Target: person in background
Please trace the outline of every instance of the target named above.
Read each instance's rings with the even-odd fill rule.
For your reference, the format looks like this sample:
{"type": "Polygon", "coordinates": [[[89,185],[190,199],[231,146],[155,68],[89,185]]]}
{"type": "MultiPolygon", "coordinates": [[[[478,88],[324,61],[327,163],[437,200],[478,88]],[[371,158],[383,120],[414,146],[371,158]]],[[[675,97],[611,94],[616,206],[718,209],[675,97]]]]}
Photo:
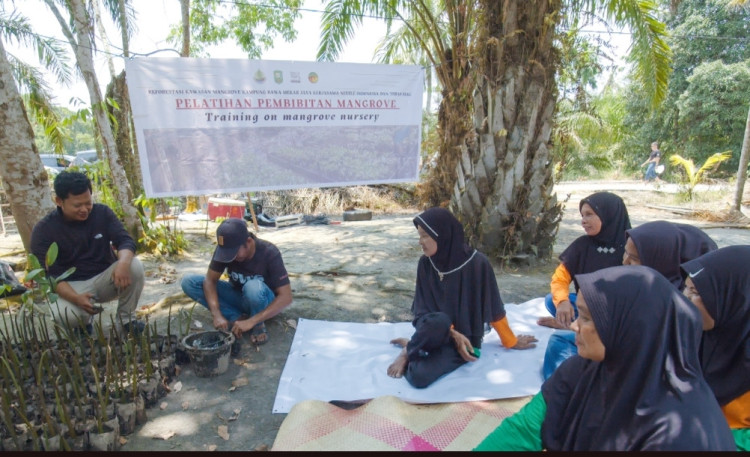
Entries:
{"type": "Polygon", "coordinates": [[[569,329],[569,325],[577,315],[576,302],[577,294],[570,292],[570,283],[574,283],[577,293],[578,285],[575,281],[576,275],[595,271],[612,266],[621,265],[624,251],[626,231],[631,228],[628,212],[624,202],[618,195],[608,192],[598,192],[588,196],[580,201],[579,208],[585,233],[568,246],[559,257],[560,263],[553,275],[550,285],[551,293],[545,297],[545,304],[552,317],[543,317],[537,320],[538,324],[560,330],[550,335],[543,363],[543,376],[546,380],[563,360],[575,353],[574,334],[569,329]]]}
{"type": "Polygon", "coordinates": [[[474,349],[480,349],[485,332],[485,324],[489,324],[498,332],[503,346],[510,349],[526,349],[535,347],[536,338],[531,335],[515,335],[510,328],[493,269],[487,257],[465,243],[463,226],[447,209],[436,207],[427,210],[416,216],[413,221],[419,235],[419,243],[424,254],[418,262],[415,296],[412,305],[414,333],[410,339],[398,338],[390,342],[402,347],[401,352],[387,370],[388,375],[396,378],[405,377],[410,384],[417,388],[424,388],[466,363],[476,361],[481,354],[474,349]]]}
{"type": "Polygon", "coordinates": [[[645,181],[653,181],[659,177],[657,177],[656,168],[660,161],[661,156],[661,152],[658,147],[658,142],[652,142],[651,145],[651,151],[647,160],[643,162],[640,166],[648,165],[644,177],[645,181]]]}
{"type": "Polygon", "coordinates": [[[141,333],[146,325],[135,320],[134,313],[145,283],[144,267],[136,255],[136,244],[114,212],[105,205],[93,202],[92,185],[90,179],[83,173],[75,171],[62,171],[56,177],[53,184],[57,208],[50,212],[33,227],[31,237],[31,253],[42,263],[46,261],[47,251],[54,242],[58,248],[58,255],[52,265],[42,265],[51,277],[60,278],[54,291],[58,296],[57,301],[51,305],[53,318],[73,328],[85,329],[88,334],[93,334],[93,317],[102,311],[101,304],[118,298],[118,305],[115,323],[117,333],[141,333]],[[62,274],[72,268],[74,272],[66,277],[62,274]]]}
{"type": "Polygon", "coordinates": [[[622,264],[627,265],[643,265],[651,267],[663,274],[678,290],[682,290],[684,283],[681,264],[698,257],[708,252],[718,249],[716,242],[703,231],[691,225],[675,223],[664,221],[651,221],[626,231],[626,238],[625,251],[622,264]]]}
{"type": "Polygon", "coordinates": [[[701,366],[705,377],[723,411],[734,436],[738,450],[750,451],[750,268],[750,245],[724,247],[684,263],[681,268],[686,278],[684,293],[695,305],[702,314],[703,331],[700,353],[701,366]]]}
{"type": "Polygon", "coordinates": [[[566,360],[543,384],[540,392],[517,413],[506,419],[476,447],[477,451],[507,450],[528,451],[734,451],[735,445],[730,430],[710,387],[703,376],[698,355],[702,332],[701,313],[663,275],[646,266],[616,266],[577,276],[580,289],[578,300],[579,316],[571,327],[575,331],[578,354],[566,360]]]}
{"type": "Polygon", "coordinates": [[[185,275],[181,282],[182,289],[186,295],[207,308],[212,314],[214,329],[234,332],[236,338],[232,348],[232,355],[236,356],[241,349],[242,334],[246,331],[251,331],[251,342],[257,345],[265,344],[268,340],[267,330],[264,322],[281,312],[291,304],[293,299],[289,277],[279,249],[270,242],[259,239],[252,233],[248,231],[247,224],[243,219],[230,218],[223,221],[217,229],[217,244],[207,271],[206,275],[185,275]],[[229,281],[219,280],[225,271],[229,272],[229,281]]]}

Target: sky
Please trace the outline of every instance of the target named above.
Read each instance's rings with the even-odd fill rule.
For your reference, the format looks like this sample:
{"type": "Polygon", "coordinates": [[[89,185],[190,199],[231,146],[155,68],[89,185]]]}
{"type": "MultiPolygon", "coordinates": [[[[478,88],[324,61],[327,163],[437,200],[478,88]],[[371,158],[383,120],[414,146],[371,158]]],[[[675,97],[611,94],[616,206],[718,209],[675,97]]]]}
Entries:
{"type": "MultiPolygon", "coordinates": [[[[166,39],[170,26],[180,23],[180,8],[178,0],[131,0],[137,14],[138,29],[130,44],[130,52],[145,54],[161,49],[174,48],[166,39]]],[[[287,43],[280,39],[274,44],[274,48],[265,52],[261,58],[265,60],[282,60],[315,61],[320,34],[319,27],[323,8],[321,0],[305,0],[301,17],[294,23],[299,36],[293,43],[287,43]]],[[[378,20],[370,18],[363,18],[363,25],[356,29],[355,35],[344,49],[338,61],[354,63],[374,63],[373,57],[376,46],[385,34],[385,26],[378,20]]],[[[41,0],[22,0],[16,2],[16,6],[30,21],[34,29],[44,34],[64,40],[58,23],[41,0]]],[[[75,109],[83,107],[69,103],[71,97],[78,97],[88,105],[89,101],[88,92],[82,79],[69,88],[57,85],[51,77],[46,80],[53,88],[53,92],[56,96],[53,103],[75,109]]],[[[229,44],[208,49],[212,58],[247,58],[246,54],[237,47],[229,44]]],[[[98,53],[95,59],[96,71],[103,92],[110,79],[107,61],[104,53],[98,53]]],[[[10,43],[6,46],[10,52],[19,53],[26,61],[37,63],[36,54],[31,50],[20,48],[10,43]]],[[[119,31],[106,24],[107,36],[110,42],[119,43],[119,31]]],[[[114,57],[114,64],[118,74],[124,67],[124,58],[114,57]]],[[[159,57],[179,57],[173,50],[152,54],[159,57]]],[[[117,54],[119,50],[111,47],[110,52],[117,54]]],[[[64,46],[69,50],[69,44],[65,41],[64,46]]],[[[100,50],[107,51],[100,46],[100,50]]]]}

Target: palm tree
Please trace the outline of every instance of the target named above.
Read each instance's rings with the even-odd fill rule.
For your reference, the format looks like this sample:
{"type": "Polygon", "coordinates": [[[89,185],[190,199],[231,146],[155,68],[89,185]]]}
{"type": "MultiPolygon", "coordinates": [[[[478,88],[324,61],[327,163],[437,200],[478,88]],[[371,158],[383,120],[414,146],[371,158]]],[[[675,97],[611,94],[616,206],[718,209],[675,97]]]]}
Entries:
{"type": "Polygon", "coordinates": [[[333,60],[364,14],[382,16],[390,28],[394,20],[401,20],[424,50],[435,69],[443,90],[438,127],[441,139],[437,164],[423,187],[425,203],[448,205],[465,226],[467,235],[476,246],[495,258],[506,259],[517,254],[548,257],[551,253],[562,211],[554,194],[550,152],[552,124],[557,98],[555,76],[559,61],[554,45],[557,25],[563,21],[563,9],[571,16],[583,12],[593,15],[598,14],[618,26],[628,26],[633,32],[632,59],[636,62],[634,76],[653,97],[654,106],[664,98],[669,74],[670,51],[663,39],[666,27],[656,19],[656,4],[651,0],[544,0],[538,1],[456,0],[332,0],[327,3],[318,57],[322,60],[333,60]]]}
{"type": "Polygon", "coordinates": [[[115,139],[106,110],[106,104],[102,96],[93,60],[94,45],[91,39],[93,35],[93,19],[89,11],[85,0],[58,0],[70,17],[70,24],[66,21],[54,0],[44,0],[50,10],[57,19],[63,33],[73,49],[77,64],[85,82],[88,90],[95,123],[111,173],[114,194],[123,212],[123,223],[131,234],[138,240],[142,228],[140,220],[133,204],[134,196],[132,190],[117,152],[115,139]]]}
{"type": "Polygon", "coordinates": [[[25,249],[29,252],[31,232],[35,223],[54,207],[47,174],[43,166],[34,141],[34,136],[18,86],[22,86],[26,90],[30,113],[47,126],[60,148],[62,135],[43,80],[33,68],[19,61],[6,52],[3,41],[9,39],[34,46],[42,58],[42,63],[54,73],[61,82],[69,78],[69,70],[60,49],[52,41],[43,39],[32,33],[27,20],[19,15],[7,16],[0,10],[1,36],[0,41],[0,104],[3,108],[0,112],[0,160],[4,164],[0,169],[0,180],[10,203],[11,210],[25,249]]]}

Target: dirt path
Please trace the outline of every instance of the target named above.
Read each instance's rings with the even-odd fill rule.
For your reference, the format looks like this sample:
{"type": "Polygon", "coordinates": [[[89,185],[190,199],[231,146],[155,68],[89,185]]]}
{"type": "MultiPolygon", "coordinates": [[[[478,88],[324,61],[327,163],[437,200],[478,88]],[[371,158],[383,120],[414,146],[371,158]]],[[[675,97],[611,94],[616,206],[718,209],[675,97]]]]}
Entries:
{"type": "MultiPolygon", "coordinates": [[[[297,318],[358,322],[394,322],[410,320],[410,308],[418,258],[421,254],[412,220],[417,211],[375,216],[372,221],[346,222],[336,225],[297,225],[278,229],[261,227],[258,236],[274,243],[281,249],[292,282],[294,304],[267,324],[270,340],[268,344],[255,348],[246,336],[243,350],[224,374],[215,378],[201,378],[194,375],[190,365],[185,366],[171,385],[175,390],[162,400],[162,407],[148,410],[148,422],[127,438],[122,450],[187,451],[215,450],[220,451],[266,449],[271,447],[285,414],[271,414],[278,383],[293,338],[297,318]],[[229,440],[219,437],[218,428],[223,425],[228,426],[229,440]]],[[[205,272],[214,242],[215,223],[180,221],[179,227],[190,241],[190,252],[180,258],[162,261],[151,256],[140,256],[146,265],[148,277],[141,304],[148,305],[165,301],[172,304],[172,316],[193,309],[192,320],[208,330],[211,325],[210,315],[199,305],[195,306],[181,294],[179,279],[184,274],[205,272]]],[[[714,224],[686,219],[680,215],[646,206],[670,200],[664,189],[658,191],[641,183],[629,182],[614,190],[625,199],[634,227],[649,220],[663,219],[703,226],[719,245],[750,244],[750,229],[716,228],[714,224]]],[[[554,259],[531,266],[517,265],[496,269],[501,294],[506,305],[517,304],[548,293],[551,274],[558,262],[554,259]]],[[[558,189],[558,199],[563,200],[570,194],[556,242],[556,254],[582,233],[577,205],[581,198],[612,183],[587,184],[576,186],[563,184],[558,189]]],[[[166,329],[169,306],[162,305],[147,317],[157,322],[160,330],[166,329]]],[[[9,237],[0,237],[0,255],[11,250],[9,237]]],[[[340,221],[340,214],[330,218],[340,221]]]]}

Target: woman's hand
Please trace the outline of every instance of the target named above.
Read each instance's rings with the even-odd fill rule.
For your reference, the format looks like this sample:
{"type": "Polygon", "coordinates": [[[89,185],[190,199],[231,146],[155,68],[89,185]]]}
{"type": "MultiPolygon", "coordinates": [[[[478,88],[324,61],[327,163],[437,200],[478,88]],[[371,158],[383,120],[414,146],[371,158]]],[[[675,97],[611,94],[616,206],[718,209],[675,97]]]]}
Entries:
{"type": "Polygon", "coordinates": [[[538,340],[532,335],[517,335],[517,343],[511,348],[517,350],[530,349],[536,347],[536,343],[538,340]]]}
{"type": "Polygon", "coordinates": [[[568,329],[570,325],[573,321],[575,317],[575,312],[573,306],[569,300],[564,300],[558,304],[555,317],[557,321],[564,329],[568,329]]]}
{"type": "Polygon", "coordinates": [[[478,360],[477,357],[473,356],[473,347],[469,339],[459,332],[454,329],[450,329],[450,335],[454,342],[457,350],[459,354],[464,360],[468,362],[472,362],[478,360]]]}

